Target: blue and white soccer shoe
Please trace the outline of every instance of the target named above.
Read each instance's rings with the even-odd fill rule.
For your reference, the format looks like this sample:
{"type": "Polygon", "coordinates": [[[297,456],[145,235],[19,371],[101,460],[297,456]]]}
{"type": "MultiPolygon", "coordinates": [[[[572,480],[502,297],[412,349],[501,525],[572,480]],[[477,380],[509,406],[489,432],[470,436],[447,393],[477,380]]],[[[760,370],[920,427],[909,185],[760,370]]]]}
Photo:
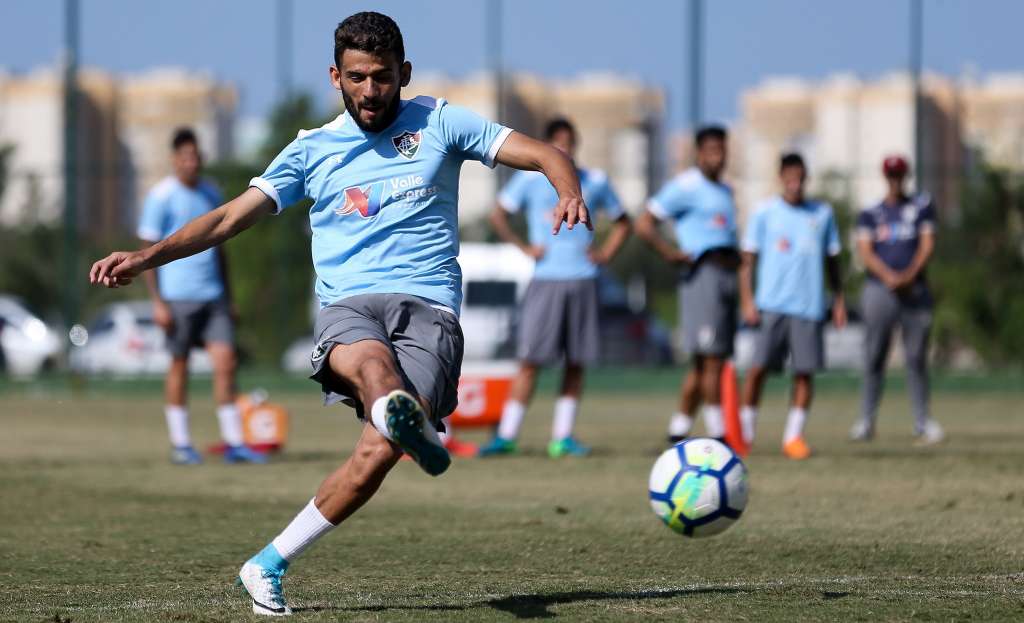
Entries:
{"type": "Polygon", "coordinates": [[[243,586],[251,598],[253,612],[258,615],[271,616],[288,616],[292,613],[283,596],[282,579],[288,567],[288,562],[282,558],[273,545],[269,544],[263,550],[246,562],[240,570],[237,583],[243,586]]]}
{"type": "Polygon", "coordinates": [[[261,464],[267,463],[268,459],[266,454],[255,450],[245,445],[239,445],[237,446],[230,446],[226,447],[223,455],[224,462],[228,464],[244,463],[261,464]]]}
{"type": "Polygon", "coordinates": [[[393,390],[387,397],[386,416],[386,425],[393,440],[406,453],[428,474],[436,476],[447,470],[451,463],[451,458],[418,401],[405,390],[393,390]]]}
{"type": "Polygon", "coordinates": [[[171,463],[177,465],[198,465],[203,463],[201,455],[191,446],[182,446],[180,447],[173,447],[171,453],[171,463]]]}

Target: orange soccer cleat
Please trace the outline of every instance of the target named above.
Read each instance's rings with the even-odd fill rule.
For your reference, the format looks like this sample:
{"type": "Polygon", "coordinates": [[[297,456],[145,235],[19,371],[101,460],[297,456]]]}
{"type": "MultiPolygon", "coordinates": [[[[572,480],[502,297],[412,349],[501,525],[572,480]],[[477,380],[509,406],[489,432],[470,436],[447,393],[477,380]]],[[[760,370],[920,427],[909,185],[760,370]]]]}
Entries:
{"type": "Polygon", "coordinates": [[[787,457],[793,460],[804,460],[810,457],[812,453],[811,449],[804,440],[803,437],[797,437],[783,444],[783,454],[787,457]]]}

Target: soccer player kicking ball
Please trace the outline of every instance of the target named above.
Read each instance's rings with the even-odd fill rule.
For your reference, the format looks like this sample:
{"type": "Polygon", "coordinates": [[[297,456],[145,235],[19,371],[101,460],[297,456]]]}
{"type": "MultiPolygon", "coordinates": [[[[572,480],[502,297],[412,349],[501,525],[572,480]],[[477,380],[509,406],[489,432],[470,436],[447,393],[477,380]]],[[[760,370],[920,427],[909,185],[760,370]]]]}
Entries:
{"type": "Polygon", "coordinates": [[[861,294],[862,311],[866,327],[865,352],[865,368],[862,391],[862,415],[849,433],[853,441],[870,441],[874,436],[878,405],[881,399],[886,365],[893,329],[899,325],[903,340],[907,372],[907,382],[914,415],[914,431],[918,445],[932,445],[944,440],[943,428],[929,415],[929,387],[927,361],[933,302],[924,271],[935,246],[935,210],[929,195],[924,193],[912,196],[905,192],[905,182],[909,169],[907,161],[898,155],[884,159],[883,171],[888,187],[888,194],[879,204],[861,212],[857,221],[857,248],[869,274],[861,294]]]}
{"type": "Polygon", "coordinates": [[[696,165],[669,181],[648,203],[648,209],[637,221],[637,233],[654,247],[667,262],[684,268],[679,290],[681,323],[684,336],[684,349],[693,361],[681,387],[680,410],[671,417],[668,432],[669,443],[676,443],[686,438],[692,426],[692,416],[703,398],[706,436],[722,439],[725,433],[721,407],[720,381],[723,364],[732,354],[736,328],[737,288],[736,271],[740,263],[737,247],[735,208],[732,191],[721,179],[726,163],[726,131],[717,125],[699,129],[696,135],[696,165]],[[670,220],[674,222],[678,248],[664,239],[657,231],[656,220],[670,220]]]}
{"type": "Polygon", "coordinates": [[[440,100],[424,97],[406,101],[399,97],[412,76],[399,28],[388,16],[367,11],[347,17],[336,29],[331,82],[342,93],[346,112],[319,129],[300,132],[241,196],[191,222],[167,239],[140,252],[117,252],[92,265],[90,281],[112,287],[126,285],[141,272],[217,245],[248,228],[264,215],[274,214],[305,197],[311,198],[312,253],[321,308],[316,323],[317,344],[312,355],[313,378],[321,383],[327,403],[343,401],[354,407],[365,425],[351,457],[321,484],[315,496],[274,540],[242,566],[239,579],[251,596],[255,614],[290,615],[282,590],[282,577],[293,559],[367,502],[405,451],[431,476],[447,470],[451,461],[434,427],[455,408],[464,342],[457,317],[461,295],[461,273],[458,263],[457,193],[461,165],[467,160],[542,171],[559,194],[553,210],[552,231],[590,224],[574,166],[562,152],[440,100]]]}
{"type": "Polygon", "coordinates": [[[841,245],[832,209],[828,204],[806,199],[804,189],[807,171],[802,157],[796,154],[782,156],[780,170],[782,195],[766,201],[756,208],[746,227],[742,243],[743,263],[740,273],[740,290],[744,320],[751,326],[759,326],[752,365],[746,377],[742,398],[741,422],[744,438],[751,445],[753,441],[762,387],[769,369],[781,369],[788,352],[793,373],[792,404],[786,423],[783,441],[783,454],[792,459],[807,459],[812,452],[802,436],[813,393],[813,374],[824,365],[823,320],[825,312],[824,274],[826,267],[829,285],[833,293],[832,320],[839,329],[846,325],[846,311],[842,292],[839,259],[841,245]],[[755,265],[757,273],[756,298],[752,287],[755,265]]]}
{"type": "MultiPolygon", "coordinates": [[[[171,355],[171,363],[165,379],[165,415],[172,447],[171,462],[181,465],[195,465],[203,461],[191,443],[187,410],[188,358],[192,346],[205,346],[213,364],[215,398],[218,404],[217,413],[222,438],[226,445],[224,460],[229,463],[265,463],[266,456],[245,446],[240,412],[236,405],[234,323],[226,258],[223,249],[213,248],[168,264],[145,274],[145,280],[154,306],[154,321],[166,332],[166,346],[171,355]]],[[[172,164],[174,172],[155,186],[146,198],[137,232],[144,248],[164,239],[194,218],[206,214],[220,205],[222,199],[219,191],[209,182],[201,177],[202,160],[197,138],[192,130],[182,127],[172,138],[172,164]]]]}
{"type": "MultiPolygon", "coordinates": [[[[534,172],[519,172],[509,182],[500,195],[491,219],[497,234],[536,260],[533,278],[525,294],[519,327],[518,354],[521,365],[512,387],[510,399],[505,403],[497,435],[479,454],[484,457],[514,453],[520,425],[535,388],[536,377],[540,367],[564,361],[565,366],[560,395],[555,404],[551,441],[547,451],[552,458],[588,455],[591,449],[576,440],[572,434],[583,384],[584,366],[597,363],[599,344],[597,275],[599,266],[608,263],[616,254],[629,235],[630,224],[605,174],[601,171],[579,168],[578,172],[585,201],[590,210],[601,211],[615,224],[601,248],[592,248],[593,233],[581,227],[554,238],[551,234],[551,207],[559,200],[555,190],[542,174],[534,172]],[[529,243],[524,242],[509,226],[508,214],[525,210],[529,233],[529,243]]],[[[545,140],[572,158],[575,154],[577,136],[574,127],[566,119],[556,119],[547,124],[545,140]]]]}

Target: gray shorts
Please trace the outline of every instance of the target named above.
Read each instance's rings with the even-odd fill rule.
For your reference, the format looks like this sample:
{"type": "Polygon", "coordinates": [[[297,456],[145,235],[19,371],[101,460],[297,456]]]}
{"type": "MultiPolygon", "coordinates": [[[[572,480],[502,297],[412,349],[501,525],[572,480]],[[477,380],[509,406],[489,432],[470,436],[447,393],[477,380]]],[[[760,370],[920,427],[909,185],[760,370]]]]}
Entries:
{"type": "Polygon", "coordinates": [[[212,342],[234,344],[234,323],[231,317],[230,306],[226,300],[220,299],[212,301],[168,301],[173,320],[173,326],[166,336],[165,346],[173,357],[185,357],[193,347],[202,347],[212,342]]]}
{"type": "Polygon", "coordinates": [[[394,354],[398,369],[408,390],[426,401],[435,423],[452,413],[458,404],[458,385],[463,355],[463,335],[457,317],[450,312],[433,307],[431,302],[417,296],[400,294],[367,294],[345,298],[319,310],[315,325],[316,345],[311,356],[313,372],[310,378],[321,383],[325,405],[341,402],[353,407],[359,419],[365,419],[365,406],[359,401],[350,385],[332,373],[328,365],[329,355],[335,345],[346,345],[365,340],[376,340],[388,346],[394,354]]]}
{"type": "Polygon", "coordinates": [[[587,365],[596,363],[599,356],[599,303],[596,279],[579,279],[575,280],[533,280],[529,285],[524,296],[519,328],[517,356],[521,360],[536,365],[548,365],[562,362],[587,365]]]}
{"type": "Polygon", "coordinates": [[[752,365],[777,371],[782,369],[788,354],[791,358],[790,365],[795,374],[811,374],[824,367],[823,323],[794,316],[769,312],[761,312],[761,321],[755,341],[755,347],[752,365]]]}
{"type": "Polygon", "coordinates": [[[711,261],[704,261],[697,264],[679,285],[680,309],[680,323],[683,329],[683,349],[689,355],[710,355],[726,358],[732,355],[737,325],[738,284],[736,271],[721,266],[711,261]]]}

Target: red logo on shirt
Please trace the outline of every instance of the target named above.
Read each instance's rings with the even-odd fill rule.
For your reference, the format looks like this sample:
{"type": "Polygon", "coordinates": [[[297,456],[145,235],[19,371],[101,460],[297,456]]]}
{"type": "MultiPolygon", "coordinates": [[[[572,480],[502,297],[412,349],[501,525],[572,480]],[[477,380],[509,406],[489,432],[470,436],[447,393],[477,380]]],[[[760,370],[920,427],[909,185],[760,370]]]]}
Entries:
{"type": "Polygon", "coordinates": [[[344,205],[340,208],[336,209],[335,213],[342,217],[357,211],[364,218],[376,215],[380,211],[384,186],[384,182],[377,182],[364,187],[355,186],[344,189],[344,205]]]}
{"type": "Polygon", "coordinates": [[[723,229],[727,228],[728,224],[728,219],[722,214],[715,214],[712,218],[712,226],[716,228],[723,229]]]}
{"type": "Polygon", "coordinates": [[[791,248],[791,244],[789,240],[784,237],[780,237],[776,243],[777,250],[784,253],[789,252],[791,248]]]}

